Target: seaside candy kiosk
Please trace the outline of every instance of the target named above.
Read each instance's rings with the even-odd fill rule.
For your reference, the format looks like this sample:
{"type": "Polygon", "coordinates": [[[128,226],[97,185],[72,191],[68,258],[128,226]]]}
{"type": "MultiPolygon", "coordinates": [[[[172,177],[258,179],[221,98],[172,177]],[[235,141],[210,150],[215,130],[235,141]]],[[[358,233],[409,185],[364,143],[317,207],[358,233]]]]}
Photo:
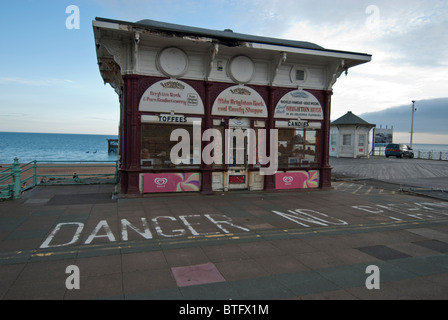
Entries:
{"type": "Polygon", "coordinates": [[[270,38],[236,33],[230,30],[218,31],[145,20],[134,23],[100,18],[96,18],[93,25],[99,69],[104,82],[111,85],[119,96],[120,106],[119,146],[120,164],[120,186],[122,194],[197,192],[205,194],[235,190],[248,190],[269,191],[314,188],[326,189],[331,187],[331,168],[329,164],[330,111],[332,87],[341,74],[350,68],[371,61],[371,56],[367,54],[325,49],[313,43],[270,38]]]}

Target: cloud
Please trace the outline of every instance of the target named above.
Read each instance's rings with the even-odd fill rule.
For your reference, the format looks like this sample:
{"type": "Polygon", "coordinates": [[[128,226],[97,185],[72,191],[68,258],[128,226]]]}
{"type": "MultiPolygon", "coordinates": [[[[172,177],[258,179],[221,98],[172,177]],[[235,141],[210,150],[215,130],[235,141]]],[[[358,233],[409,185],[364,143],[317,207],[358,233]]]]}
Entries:
{"type": "Polygon", "coordinates": [[[283,8],[283,26],[288,26],[282,36],[291,39],[310,41],[329,49],[337,49],[372,54],[372,61],[349,70],[348,77],[342,75],[334,87],[334,94],[332,98],[332,119],[336,119],[350,110],[358,114],[386,109],[404,104],[414,99],[423,100],[447,97],[446,81],[448,77],[448,32],[448,4],[441,1],[375,1],[373,9],[377,10],[378,15],[372,26],[367,25],[374,16],[373,11],[366,10],[371,3],[366,1],[341,1],[336,4],[325,0],[312,1],[312,7],[331,8],[331,10],[311,10],[311,4],[298,3],[285,6],[293,12],[301,12],[294,21],[292,12],[288,14],[283,8]]]}
{"type": "Polygon", "coordinates": [[[40,79],[36,80],[19,78],[7,77],[1,77],[0,80],[0,84],[13,84],[24,85],[41,86],[60,85],[72,84],[75,82],[71,80],[57,79],[40,79]]]}
{"type": "Polygon", "coordinates": [[[401,15],[395,14],[393,19],[387,22],[382,35],[379,40],[379,44],[387,51],[396,53],[396,57],[389,60],[395,63],[433,67],[434,66],[447,66],[448,48],[445,44],[448,42],[448,37],[447,33],[442,31],[448,29],[448,7],[444,4],[439,3],[429,7],[426,5],[421,4],[413,10],[409,10],[401,15]]]}
{"type": "Polygon", "coordinates": [[[16,118],[26,117],[30,115],[25,113],[21,113],[13,112],[15,113],[10,113],[0,114],[0,117],[18,117],[16,118]]]}
{"type": "MultiPolygon", "coordinates": [[[[442,134],[448,134],[448,127],[446,124],[446,119],[448,119],[448,98],[441,98],[439,99],[435,99],[416,101],[415,106],[416,110],[414,114],[414,132],[417,133],[442,134]]],[[[379,127],[393,126],[395,132],[410,132],[412,119],[412,103],[410,100],[408,105],[403,105],[375,112],[365,113],[359,115],[361,118],[370,123],[374,123],[379,127]]]]}

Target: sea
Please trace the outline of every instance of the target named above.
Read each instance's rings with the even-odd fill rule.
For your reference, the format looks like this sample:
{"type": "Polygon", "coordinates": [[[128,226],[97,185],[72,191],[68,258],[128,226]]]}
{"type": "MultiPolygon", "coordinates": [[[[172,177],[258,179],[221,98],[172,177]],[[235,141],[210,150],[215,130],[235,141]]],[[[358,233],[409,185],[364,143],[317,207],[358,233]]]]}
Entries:
{"type": "MultiPolygon", "coordinates": [[[[31,133],[0,132],[0,164],[11,164],[16,156],[20,163],[27,163],[36,160],[43,163],[47,161],[65,161],[69,162],[76,161],[114,161],[118,159],[117,153],[108,153],[108,139],[118,139],[118,135],[100,135],[78,134],[31,133]]],[[[427,152],[427,151],[448,153],[448,144],[413,144],[414,152],[418,151],[427,152]]]]}
{"type": "Polygon", "coordinates": [[[117,153],[108,153],[108,139],[118,139],[118,135],[101,135],[79,134],[30,133],[0,132],[0,164],[11,164],[17,156],[20,163],[27,163],[36,160],[43,163],[51,161],[65,161],[69,162],[76,161],[114,161],[118,159],[117,153]]]}
{"type": "Polygon", "coordinates": [[[448,151],[448,144],[419,144],[413,143],[412,149],[415,151],[413,152],[417,151],[428,152],[428,151],[437,153],[440,152],[447,153],[448,151]]]}
{"type": "MultiPolygon", "coordinates": [[[[412,148],[416,157],[418,157],[418,153],[420,150],[422,159],[428,159],[428,155],[431,153],[433,155],[433,159],[437,159],[440,157],[440,153],[442,153],[442,159],[444,160],[448,160],[448,144],[421,144],[413,143],[412,148]]],[[[379,155],[384,155],[384,152],[385,146],[383,147],[376,147],[375,149],[375,153],[376,155],[381,154],[379,155]]]]}

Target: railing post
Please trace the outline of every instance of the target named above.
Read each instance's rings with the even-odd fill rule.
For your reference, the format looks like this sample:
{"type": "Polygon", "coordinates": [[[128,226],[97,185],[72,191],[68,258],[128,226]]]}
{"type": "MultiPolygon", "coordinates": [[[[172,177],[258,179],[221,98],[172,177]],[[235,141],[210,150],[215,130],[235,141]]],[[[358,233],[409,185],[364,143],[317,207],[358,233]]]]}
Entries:
{"type": "Polygon", "coordinates": [[[33,186],[34,188],[37,184],[37,160],[34,160],[33,163],[34,163],[33,166],[33,186]]]}
{"type": "Polygon", "coordinates": [[[119,164],[118,160],[116,161],[115,162],[115,170],[114,181],[115,179],[114,183],[117,184],[119,180],[119,164]]]}
{"type": "Polygon", "coordinates": [[[16,157],[12,165],[11,171],[13,175],[13,199],[20,199],[21,197],[21,170],[18,158],[16,157]]]}

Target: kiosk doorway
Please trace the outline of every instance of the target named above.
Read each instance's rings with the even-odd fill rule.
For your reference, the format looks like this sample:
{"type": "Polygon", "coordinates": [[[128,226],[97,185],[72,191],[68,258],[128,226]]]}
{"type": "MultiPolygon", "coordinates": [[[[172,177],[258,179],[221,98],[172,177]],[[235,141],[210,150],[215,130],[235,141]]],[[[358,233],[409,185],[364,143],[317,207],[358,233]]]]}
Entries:
{"type": "Polygon", "coordinates": [[[250,120],[246,118],[239,118],[237,119],[230,119],[229,124],[229,132],[227,144],[229,157],[228,161],[227,184],[229,190],[237,190],[248,189],[248,172],[249,160],[248,149],[252,142],[250,134],[249,135],[250,120]]]}

